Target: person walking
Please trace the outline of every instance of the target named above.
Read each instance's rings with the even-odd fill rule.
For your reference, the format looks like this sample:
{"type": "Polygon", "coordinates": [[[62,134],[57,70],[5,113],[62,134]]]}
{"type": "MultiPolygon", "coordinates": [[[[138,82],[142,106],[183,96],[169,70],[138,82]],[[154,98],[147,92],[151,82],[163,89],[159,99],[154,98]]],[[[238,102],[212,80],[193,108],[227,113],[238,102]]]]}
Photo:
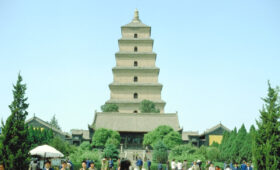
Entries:
{"type": "Polygon", "coordinates": [[[142,170],[143,162],[141,159],[142,158],[139,158],[136,163],[137,167],[138,165],[139,170],[142,170]]]}

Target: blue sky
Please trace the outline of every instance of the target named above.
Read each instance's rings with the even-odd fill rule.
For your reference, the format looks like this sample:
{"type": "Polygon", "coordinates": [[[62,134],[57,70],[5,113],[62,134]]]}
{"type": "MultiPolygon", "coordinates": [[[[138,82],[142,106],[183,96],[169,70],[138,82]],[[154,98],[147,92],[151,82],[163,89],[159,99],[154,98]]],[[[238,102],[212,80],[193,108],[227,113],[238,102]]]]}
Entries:
{"type": "Polygon", "coordinates": [[[27,87],[27,93],[29,105],[29,118],[34,114],[45,120],[49,120],[55,114],[63,130],[68,131],[74,128],[86,129],[88,124],[92,123],[95,110],[100,110],[100,106],[111,96],[108,85],[113,80],[111,68],[115,66],[115,54],[118,50],[117,40],[121,37],[120,27],[130,22],[133,17],[134,9],[138,8],[142,22],[152,27],[152,37],[154,41],[154,52],[158,53],[156,65],[160,68],[159,82],[163,84],[162,97],[167,103],[165,111],[169,113],[178,111],[180,124],[186,130],[203,131],[221,122],[229,128],[240,127],[243,122],[248,129],[259,116],[259,110],[262,106],[261,97],[266,96],[267,88],[267,80],[271,81],[272,86],[280,85],[280,19],[280,1],[238,0],[234,1],[214,0],[184,1],[151,1],[145,0],[107,1],[85,1],[55,0],[43,1],[31,0],[19,1],[0,0],[0,118],[6,120],[10,113],[8,106],[12,100],[12,84],[16,82],[17,75],[20,70],[27,87]]]}

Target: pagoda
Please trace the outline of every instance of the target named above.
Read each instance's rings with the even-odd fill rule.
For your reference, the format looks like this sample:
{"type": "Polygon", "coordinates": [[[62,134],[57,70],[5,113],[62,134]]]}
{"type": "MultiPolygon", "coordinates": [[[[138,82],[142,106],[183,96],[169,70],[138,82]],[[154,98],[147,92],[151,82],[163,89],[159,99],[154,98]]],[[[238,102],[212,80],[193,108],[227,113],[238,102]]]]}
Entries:
{"type": "Polygon", "coordinates": [[[116,62],[116,66],[112,69],[114,78],[113,83],[110,84],[109,87],[111,91],[111,98],[105,103],[110,104],[116,104],[119,108],[119,112],[126,113],[139,113],[139,107],[142,100],[146,99],[151,101],[155,103],[156,107],[160,110],[160,114],[164,112],[165,102],[161,98],[162,84],[158,83],[159,68],[155,66],[156,58],[156,53],[153,52],[153,44],[154,40],[151,37],[151,27],[146,25],[142,23],[139,17],[138,11],[136,9],[133,20],[128,24],[121,27],[122,38],[118,40],[119,48],[119,52],[115,53],[116,62]]]}
{"type": "Polygon", "coordinates": [[[119,132],[121,136],[121,144],[126,148],[141,148],[143,147],[142,143],[144,135],[161,125],[167,125],[171,127],[176,131],[182,132],[182,129],[179,124],[177,113],[165,113],[164,108],[166,103],[161,98],[162,85],[158,81],[159,69],[155,64],[157,55],[153,51],[153,39],[151,39],[151,27],[143,24],[139,18],[139,12],[136,10],[132,21],[128,24],[121,27],[122,38],[118,40],[119,50],[115,55],[116,61],[116,66],[112,69],[114,78],[112,83],[109,86],[111,93],[110,98],[105,104],[115,104],[119,107],[119,112],[96,112],[94,118],[93,124],[89,126],[90,135],[91,137],[96,129],[102,128],[111,129],[119,132]],[[160,113],[141,113],[139,107],[142,100],[149,100],[155,103],[157,109],[159,109],[160,113]]]}

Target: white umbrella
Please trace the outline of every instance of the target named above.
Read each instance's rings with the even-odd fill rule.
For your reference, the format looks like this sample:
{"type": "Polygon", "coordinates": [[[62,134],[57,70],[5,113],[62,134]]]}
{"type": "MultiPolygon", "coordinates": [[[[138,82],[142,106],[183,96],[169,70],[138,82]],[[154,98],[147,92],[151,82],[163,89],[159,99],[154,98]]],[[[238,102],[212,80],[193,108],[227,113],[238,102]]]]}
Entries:
{"type": "Polygon", "coordinates": [[[39,146],[33,149],[29,152],[31,155],[38,156],[46,158],[55,158],[64,157],[64,155],[59,151],[52,147],[48,145],[41,145],[43,146],[39,146]]]}

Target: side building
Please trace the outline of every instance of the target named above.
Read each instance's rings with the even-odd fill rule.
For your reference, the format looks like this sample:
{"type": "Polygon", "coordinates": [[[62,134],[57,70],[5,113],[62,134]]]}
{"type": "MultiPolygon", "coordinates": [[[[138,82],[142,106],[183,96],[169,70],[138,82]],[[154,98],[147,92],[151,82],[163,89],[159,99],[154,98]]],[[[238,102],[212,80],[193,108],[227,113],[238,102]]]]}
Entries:
{"type": "Polygon", "coordinates": [[[28,126],[31,126],[35,128],[39,128],[43,130],[44,129],[52,130],[55,137],[56,136],[57,136],[61,138],[62,140],[67,141],[72,144],[72,137],[69,133],[63,132],[61,130],[54,127],[52,125],[45,121],[39,118],[34,115],[34,116],[26,121],[26,124],[28,124],[28,126]]]}
{"type": "Polygon", "coordinates": [[[223,136],[224,132],[226,131],[230,132],[231,130],[224,126],[224,125],[220,123],[215,126],[209,129],[208,129],[201,134],[198,133],[198,131],[186,131],[182,133],[182,137],[183,143],[190,143],[194,145],[199,147],[203,145],[208,146],[210,146],[215,142],[219,144],[221,143],[223,136]]]}

